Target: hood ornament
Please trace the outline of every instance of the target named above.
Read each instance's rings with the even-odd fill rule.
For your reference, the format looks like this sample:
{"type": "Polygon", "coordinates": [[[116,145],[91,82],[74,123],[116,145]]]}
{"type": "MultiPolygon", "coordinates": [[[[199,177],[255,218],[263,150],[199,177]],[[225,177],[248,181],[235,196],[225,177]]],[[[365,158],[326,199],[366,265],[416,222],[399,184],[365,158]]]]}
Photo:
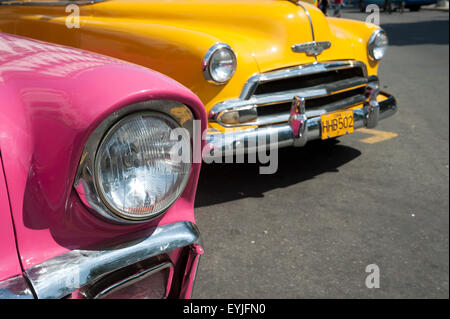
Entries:
{"type": "Polygon", "coordinates": [[[316,56],[320,54],[325,50],[330,48],[331,46],[331,42],[327,41],[314,41],[310,42],[302,43],[298,44],[294,44],[291,48],[293,52],[300,53],[305,53],[310,56],[312,56],[310,55],[316,56]]]}

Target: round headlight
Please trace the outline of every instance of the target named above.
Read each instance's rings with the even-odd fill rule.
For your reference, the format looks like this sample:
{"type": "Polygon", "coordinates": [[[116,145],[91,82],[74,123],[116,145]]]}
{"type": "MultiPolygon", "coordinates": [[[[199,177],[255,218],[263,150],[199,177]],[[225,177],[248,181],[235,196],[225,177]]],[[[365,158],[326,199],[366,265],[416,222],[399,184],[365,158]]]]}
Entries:
{"type": "Polygon", "coordinates": [[[384,56],[388,45],[388,39],[386,34],[384,30],[380,29],[377,29],[379,30],[374,31],[369,40],[368,45],[368,52],[369,56],[372,60],[377,61],[381,60],[384,56]]]}
{"type": "Polygon", "coordinates": [[[184,189],[189,176],[191,164],[189,163],[171,161],[170,150],[179,141],[170,139],[170,134],[173,129],[180,127],[176,121],[162,113],[152,112],[143,112],[129,115],[118,122],[107,132],[98,149],[95,159],[95,181],[97,189],[102,201],[112,212],[120,217],[131,220],[143,220],[155,217],[167,210],[176,200],[184,189]]]}
{"type": "Polygon", "coordinates": [[[203,61],[203,71],[205,78],[209,81],[217,84],[221,84],[225,83],[230,80],[234,73],[236,69],[236,57],[232,49],[228,45],[223,43],[219,43],[210,48],[206,54],[203,61]]]}

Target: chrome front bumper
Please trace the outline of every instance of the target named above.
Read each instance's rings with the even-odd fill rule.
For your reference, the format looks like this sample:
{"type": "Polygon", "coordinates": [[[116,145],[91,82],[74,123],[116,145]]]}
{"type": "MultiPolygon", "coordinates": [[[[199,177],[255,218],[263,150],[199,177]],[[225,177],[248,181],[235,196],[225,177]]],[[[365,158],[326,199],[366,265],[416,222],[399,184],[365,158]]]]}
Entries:
{"type": "MultiPolygon", "coordinates": [[[[250,153],[258,151],[258,140],[265,142],[265,148],[272,147],[279,148],[291,146],[303,146],[309,141],[321,138],[321,117],[305,118],[305,111],[296,114],[292,114],[289,123],[278,125],[274,125],[238,131],[207,135],[207,142],[211,144],[210,149],[220,149],[219,154],[224,155],[235,154],[241,152],[250,153]],[[293,126],[291,119],[297,122],[297,126],[293,126]],[[271,139],[270,136],[277,137],[271,139]]],[[[380,92],[388,98],[380,102],[376,102],[376,97],[365,104],[363,108],[354,110],[354,128],[366,127],[371,128],[375,127],[379,121],[391,116],[397,112],[397,106],[395,98],[386,93],[380,92]]],[[[211,152],[207,154],[203,154],[204,158],[208,157],[212,158],[216,157],[215,152],[211,152]]]]}
{"type": "Polygon", "coordinates": [[[76,291],[112,273],[153,257],[168,253],[177,249],[189,248],[189,256],[186,263],[186,269],[183,270],[185,281],[180,283],[180,293],[179,298],[189,298],[193,280],[198,262],[198,258],[202,252],[200,245],[200,234],[196,226],[190,222],[180,222],[156,227],[151,235],[126,243],[122,243],[115,246],[102,249],[82,250],[74,250],[46,261],[26,270],[24,274],[28,280],[21,276],[0,282],[0,299],[23,298],[33,298],[32,289],[36,298],[44,299],[64,298],[76,291]]]}

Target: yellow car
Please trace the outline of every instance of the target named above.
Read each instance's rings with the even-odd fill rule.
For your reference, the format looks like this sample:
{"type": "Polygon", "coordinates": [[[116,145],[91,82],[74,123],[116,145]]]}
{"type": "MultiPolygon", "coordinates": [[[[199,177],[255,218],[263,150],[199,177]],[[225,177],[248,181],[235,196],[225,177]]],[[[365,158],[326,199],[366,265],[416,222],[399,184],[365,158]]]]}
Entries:
{"type": "Polygon", "coordinates": [[[376,25],[352,20],[325,17],[316,6],[315,0],[309,2],[281,0],[103,0],[74,1],[42,0],[0,0],[0,31],[76,47],[140,64],[172,77],[190,89],[200,97],[209,115],[208,141],[218,149],[235,151],[240,145],[248,152],[251,138],[267,138],[276,135],[276,146],[303,146],[308,140],[329,138],[352,133],[356,127],[375,127],[378,121],[395,113],[397,107],[394,97],[379,90],[378,67],[387,47],[386,33],[376,25]]]}

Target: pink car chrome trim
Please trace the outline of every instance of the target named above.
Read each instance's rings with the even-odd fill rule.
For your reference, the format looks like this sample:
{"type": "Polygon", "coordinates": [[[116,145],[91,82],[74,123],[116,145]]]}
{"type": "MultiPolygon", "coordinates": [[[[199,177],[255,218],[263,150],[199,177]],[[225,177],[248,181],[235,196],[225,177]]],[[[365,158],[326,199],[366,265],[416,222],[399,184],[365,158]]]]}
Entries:
{"type": "Polygon", "coordinates": [[[111,299],[118,299],[116,294],[119,292],[120,299],[133,299],[141,296],[136,296],[136,291],[129,288],[140,283],[147,287],[147,293],[153,298],[157,298],[166,299],[169,294],[174,273],[174,266],[167,256],[161,255],[133,265],[135,267],[126,267],[107,276],[80,290],[79,297],[90,299],[102,299],[112,297],[111,299]],[[151,279],[158,275],[164,276],[164,271],[168,271],[166,279],[167,279],[166,285],[160,285],[165,287],[165,292],[159,291],[159,293],[151,290],[155,287],[145,280],[151,279]]]}
{"type": "Polygon", "coordinates": [[[187,280],[183,280],[183,285],[181,291],[180,297],[185,299],[189,299],[192,297],[193,289],[195,282],[197,271],[201,256],[205,253],[203,249],[200,244],[191,245],[188,258],[187,265],[189,272],[187,280]]]}
{"type": "Polygon", "coordinates": [[[4,281],[0,281],[0,299],[34,299],[33,295],[26,281],[26,279],[21,276],[17,276],[4,281]]]}
{"type": "Polygon", "coordinates": [[[137,240],[98,250],[74,250],[46,261],[27,270],[26,274],[38,298],[51,299],[64,297],[87,284],[101,277],[114,271],[152,257],[166,253],[182,247],[198,244],[200,239],[200,234],[195,224],[188,222],[180,222],[172,224],[160,226],[154,229],[153,233],[149,236],[137,240]]]}

